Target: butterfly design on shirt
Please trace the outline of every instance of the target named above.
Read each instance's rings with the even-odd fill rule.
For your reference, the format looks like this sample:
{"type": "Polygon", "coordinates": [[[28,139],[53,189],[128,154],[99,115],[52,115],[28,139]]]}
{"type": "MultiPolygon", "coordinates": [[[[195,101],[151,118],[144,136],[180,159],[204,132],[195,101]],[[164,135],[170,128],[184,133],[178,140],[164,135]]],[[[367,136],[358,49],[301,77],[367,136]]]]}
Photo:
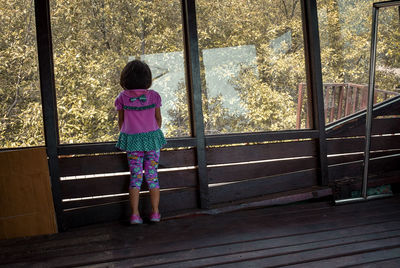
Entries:
{"type": "Polygon", "coordinates": [[[138,100],[142,103],[146,102],[147,100],[146,94],[145,96],[144,94],[138,97],[128,99],[132,102],[136,101],[137,100],[138,100]]]}

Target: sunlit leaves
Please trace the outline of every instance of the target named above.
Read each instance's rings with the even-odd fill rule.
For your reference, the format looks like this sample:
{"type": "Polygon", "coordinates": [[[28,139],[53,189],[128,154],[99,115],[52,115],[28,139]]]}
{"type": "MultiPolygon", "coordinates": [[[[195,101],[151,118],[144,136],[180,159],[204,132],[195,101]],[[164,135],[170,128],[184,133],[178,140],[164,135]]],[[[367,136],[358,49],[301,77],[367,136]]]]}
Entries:
{"type": "MultiPolygon", "coordinates": [[[[267,131],[292,129],[296,127],[295,122],[296,117],[295,104],[297,100],[297,89],[299,83],[305,82],[305,63],[300,4],[299,0],[285,1],[276,0],[266,1],[242,1],[238,0],[222,1],[205,1],[198,1],[197,9],[200,49],[205,53],[211,49],[220,48],[220,57],[226,60],[231,58],[232,63],[238,65],[238,59],[229,55],[229,51],[246,45],[254,48],[254,55],[249,54],[248,59],[254,58],[254,63],[250,66],[251,71],[247,72],[245,67],[239,75],[232,72],[232,68],[226,64],[219,64],[225,71],[217,69],[221,81],[228,77],[237,93],[235,107],[239,101],[240,109],[234,109],[228,110],[223,101],[232,97],[231,88],[220,88],[221,95],[216,98],[212,99],[209,94],[205,95],[207,99],[204,111],[205,122],[217,117],[223,124],[216,124],[206,125],[206,132],[213,134],[235,132],[267,131]],[[231,126],[229,132],[225,132],[224,124],[231,126]]],[[[216,68],[209,70],[209,64],[204,63],[205,75],[203,85],[206,91],[210,90],[210,84],[214,81],[207,81],[207,72],[215,72],[216,68]]],[[[247,56],[241,55],[244,61],[247,56]]]]}
{"type": "MultiPolygon", "coordinates": [[[[305,82],[305,65],[300,0],[234,0],[218,1],[196,0],[203,99],[204,122],[207,134],[291,129],[295,128],[297,93],[299,83],[305,82]],[[232,48],[242,46],[254,46],[256,63],[250,73],[244,68],[239,75],[233,76],[228,70],[220,77],[229,81],[236,92],[242,113],[234,113],[223,104],[227,97],[223,88],[215,95],[207,94],[206,68],[202,51],[218,48],[232,48]],[[285,36],[290,37],[285,41],[276,41],[285,36]]],[[[60,136],[63,143],[114,141],[118,134],[113,100],[121,90],[119,83],[119,74],[129,57],[160,53],[183,52],[183,38],[180,0],[123,0],[119,1],[105,0],[51,0],[51,23],[60,136]]],[[[11,147],[39,145],[44,143],[38,76],[33,0],[0,0],[0,27],[2,34],[0,41],[0,147],[11,147]]],[[[324,82],[367,84],[368,76],[372,0],[317,0],[318,8],[323,78],[324,82]]],[[[385,20],[380,21],[377,69],[377,83],[380,89],[395,91],[400,82],[398,71],[400,67],[400,33],[398,8],[380,13],[385,20]]],[[[172,95],[176,95],[175,105],[165,112],[171,118],[163,127],[168,137],[190,135],[189,114],[185,84],[181,82],[172,95]]]]}
{"type": "Polygon", "coordinates": [[[33,1],[26,0],[2,1],[0,3],[0,26],[2,37],[0,40],[0,97],[1,101],[0,110],[0,147],[9,147],[32,146],[44,144],[43,126],[37,67],[37,59],[33,1]]]}

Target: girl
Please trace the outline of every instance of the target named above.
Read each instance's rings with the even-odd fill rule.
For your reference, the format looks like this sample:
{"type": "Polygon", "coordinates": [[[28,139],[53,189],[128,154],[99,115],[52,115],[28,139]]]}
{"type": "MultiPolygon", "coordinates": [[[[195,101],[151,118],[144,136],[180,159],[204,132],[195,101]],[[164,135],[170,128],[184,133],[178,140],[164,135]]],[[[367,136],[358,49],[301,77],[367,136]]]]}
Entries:
{"type": "Polygon", "coordinates": [[[116,147],[127,152],[128,162],[131,174],[129,190],[132,213],[130,220],[130,224],[140,224],[143,222],[138,209],[140,188],[143,180],[143,168],[145,172],[144,176],[149,188],[152,208],[151,221],[156,222],[160,221],[160,215],[158,207],[160,195],[157,171],[161,147],[167,143],[161,130],[162,119],[160,110],[161,104],[161,96],[155,91],[149,89],[152,83],[152,75],[149,66],[145,63],[139,60],[135,60],[128,63],[121,72],[120,84],[124,90],[119,95],[115,101],[115,106],[118,113],[118,121],[120,132],[116,147]]]}

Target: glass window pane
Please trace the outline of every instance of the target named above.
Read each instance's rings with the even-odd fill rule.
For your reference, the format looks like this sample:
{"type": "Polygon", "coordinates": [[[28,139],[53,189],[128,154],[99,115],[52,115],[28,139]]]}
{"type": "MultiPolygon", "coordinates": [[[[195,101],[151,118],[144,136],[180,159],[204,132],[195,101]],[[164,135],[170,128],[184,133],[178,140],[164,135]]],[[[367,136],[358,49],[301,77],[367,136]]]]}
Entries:
{"type": "MultiPolygon", "coordinates": [[[[321,48],[321,55],[324,89],[325,111],[326,123],[332,122],[366,108],[368,91],[370,50],[372,15],[372,4],[380,1],[364,0],[317,0],[321,48]]],[[[398,55],[399,48],[395,48],[397,43],[392,41],[398,37],[399,26],[394,26],[398,21],[398,8],[391,8],[392,12],[380,8],[380,19],[384,20],[380,21],[376,81],[376,101],[378,102],[396,95],[396,75],[390,69],[397,68],[395,62],[399,60],[398,55]],[[388,57],[383,55],[391,55],[391,60],[387,61],[388,57]]],[[[399,80],[397,75],[397,85],[399,80]]]]}
{"type": "Polygon", "coordinates": [[[305,127],[305,119],[302,113],[299,122],[296,122],[298,95],[299,90],[306,80],[305,71],[304,51],[300,1],[263,1],[259,0],[247,1],[238,0],[226,1],[214,1],[198,0],[197,6],[199,45],[202,70],[202,82],[204,98],[204,113],[206,134],[216,134],[245,132],[285,130],[305,127]]]}
{"type": "Polygon", "coordinates": [[[114,100],[122,89],[119,84],[120,72],[128,61],[135,58],[139,58],[146,61],[152,69],[154,80],[151,88],[159,92],[163,100],[162,114],[163,118],[163,130],[167,137],[189,135],[189,126],[186,91],[183,63],[183,41],[181,11],[180,0],[164,0],[118,1],[102,0],[80,1],[52,1],[51,3],[51,13],[53,37],[55,73],[59,119],[60,139],[62,143],[78,143],[111,141],[116,140],[118,135],[117,114],[114,109],[114,100]],[[174,106],[176,100],[181,100],[180,105],[174,106]]]}
{"type": "Polygon", "coordinates": [[[0,26],[2,37],[0,41],[0,99],[1,103],[0,108],[0,148],[23,147],[44,145],[44,141],[42,112],[37,61],[36,36],[34,9],[34,1],[20,0],[7,1],[5,0],[0,0],[0,26]]]}
{"type": "Polygon", "coordinates": [[[400,45],[399,47],[400,39],[400,11],[398,7],[379,8],[378,31],[377,53],[376,64],[375,89],[375,103],[378,103],[393,97],[400,95],[400,45]]]}

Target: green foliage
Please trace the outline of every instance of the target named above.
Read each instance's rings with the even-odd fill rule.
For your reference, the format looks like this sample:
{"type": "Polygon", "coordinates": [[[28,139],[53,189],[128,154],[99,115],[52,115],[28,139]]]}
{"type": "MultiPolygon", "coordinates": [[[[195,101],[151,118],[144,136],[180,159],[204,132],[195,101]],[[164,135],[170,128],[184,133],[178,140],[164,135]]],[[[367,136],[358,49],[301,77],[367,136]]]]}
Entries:
{"type": "Polygon", "coordinates": [[[275,131],[287,129],[294,129],[296,126],[296,112],[294,100],[289,93],[275,90],[267,83],[262,81],[255,76],[253,72],[242,72],[237,81],[238,81],[236,89],[240,92],[240,96],[243,102],[243,106],[247,111],[246,116],[247,124],[247,128],[253,131],[275,131]]]}
{"type": "MultiPolygon", "coordinates": [[[[295,128],[297,93],[298,85],[305,82],[305,65],[300,0],[270,0],[266,1],[240,0],[212,1],[196,0],[202,84],[204,121],[206,134],[283,130],[295,128]],[[210,95],[210,81],[206,81],[206,68],[203,58],[204,51],[219,48],[246,46],[254,46],[256,59],[253,67],[244,66],[239,73],[232,75],[227,72],[220,79],[228,78],[240,104],[239,112],[234,112],[225,105],[227,93],[222,87],[219,94],[210,95]]],[[[140,0],[136,1],[86,0],[82,1],[72,0],[60,1],[50,0],[55,76],[60,135],[61,143],[78,143],[112,141],[117,139],[118,131],[113,101],[120,91],[119,74],[129,57],[139,57],[143,55],[183,51],[183,37],[180,0],[140,0]]],[[[0,97],[2,101],[0,108],[0,148],[42,145],[44,140],[38,73],[33,0],[0,0],[0,27],[2,34],[0,41],[0,97]]],[[[372,0],[318,0],[318,9],[323,77],[324,83],[346,83],[367,84],[368,76],[372,0]]],[[[400,39],[398,10],[394,8],[382,11],[379,31],[377,84],[380,89],[393,91],[395,86],[400,86],[400,74],[396,74],[400,67],[400,39]]],[[[181,82],[174,92],[176,98],[174,107],[163,113],[169,117],[163,128],[167,137],[178,137],[190,135],[188,104],[185,85],[181,82]]]]}
{"type": "Polygon", "coordinates": [[[0,148],[5,147],[33,146],[43,144],[44,142],[40,95],[36,60],[35,26],[33,1],[11,0],[13,1],[1,1],[0,8],[0,27],[2,34],[0,41],[0,97],[1,101],[0,110],[0,148]]]}
{"type": "MultiPolygon", "coordinates": [[[[295,104],[297,100],[297,92],[298,84],[305,81],[305,65],[300,4],[299,0],[283,1],[279,0],[263,1],[242,1],[238,0],[222,1],[204,1],[198,1],[197,14],[198,12],[199,43],[200,49],[204,51],[208,49],[240,46],[245,45],[254,45],[256,52],[256,75],[251,71],[244,71],[236,76],[231,76],[230,79],[237,92],[237,97],[241,103],[241,113],[230,112],[226,109],[221,111],[224,107],[217,108],[215,103],[211,110],[207,103],[213,103],[213,100],[207,100],[205,108],[205,120],[218,118],[221,122],[232,122],[228,132],[243,132],[266,131],[292,129],[296,128],[296,115],[295,104]],[[282,41],[273,47],[273,43],[284,36],[288,36],[287,40],[282,41]]],[[[221,125],[216,124],[206,125],[206,131],[215,134],[226,133],[221,125]]],[[[207,90],[207,82],[203,80],[203,89],[207,90]]],[[[226,95],[221,88],[222,95],[218,96],[222,100],[226,95]]],[[[232,57],[232,65],[236,59],[232,57]]],[[[224,57],[229,58],[229,54],[224,57]]]]}
{"type": "Polygon", "coordinates": [[[182,49],[182,34],[179,26],[180,20],[175,19],[180,15],[176,8],[180,6],[177,1],[120,1],[92,0],[90,1],[52,1],[52,19],[54,46],[54,56],[60,135],[61,142],[66,143],[98,142],[116,140],[118,133],[113,101],[121,90],[119,83],[119,74],[130,56],[138,57],[145,54],[168,52],[182,49]]]}
{"type": "MultiPolygon", "coordinates": [[[[368,78],[370,45],[372,18],[372,3],[379,1],[363,0],[340,1],[338,0],[318,0],[319,19],[319,23],[321,46],[321,57],[324,83],[345,83],[368,84],[368,78]]],[[[377,68],[376,78],[378,88],[393,91],[395,85],[400,85],[400,74],[395,75],[387,69],[399,68],[400,52],[398,48],[400,43],[399,18],[398,8],[393,7],[389,8],[380,9],[378,34],[379,33],[378,47],[377,68]]]]}

